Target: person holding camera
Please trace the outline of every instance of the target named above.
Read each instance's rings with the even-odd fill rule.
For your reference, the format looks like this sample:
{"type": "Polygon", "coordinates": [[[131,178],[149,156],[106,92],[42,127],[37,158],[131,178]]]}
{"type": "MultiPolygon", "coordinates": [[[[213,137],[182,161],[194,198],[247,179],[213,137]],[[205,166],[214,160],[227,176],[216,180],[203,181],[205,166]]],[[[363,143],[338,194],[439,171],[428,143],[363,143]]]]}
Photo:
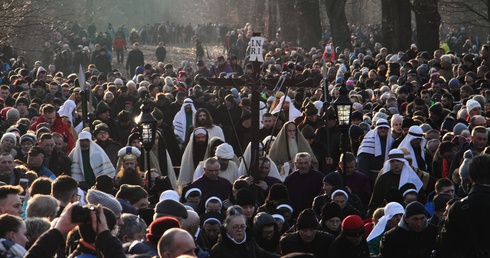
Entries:
{"type": "Polygon", "coordinates": [[[43,257],[54,257],[59,245],[64,242],[64,236],[78,225],[78,231],[81,237],[79,245],[71,257],[75,257],[83,252],[86,256],[100,257],[101,254],[104,257],[126,257],[120,242],[116,237],[111,234],[111,230],[113,230],[116,224],[116,219],[114,214],[108,209],[100,205],[87,207],[81,207],[76,203],[71,203],[65,208],[59,219],[53,228],[43,234],[28,251],[24,257],[28,258],[43,257]]]}

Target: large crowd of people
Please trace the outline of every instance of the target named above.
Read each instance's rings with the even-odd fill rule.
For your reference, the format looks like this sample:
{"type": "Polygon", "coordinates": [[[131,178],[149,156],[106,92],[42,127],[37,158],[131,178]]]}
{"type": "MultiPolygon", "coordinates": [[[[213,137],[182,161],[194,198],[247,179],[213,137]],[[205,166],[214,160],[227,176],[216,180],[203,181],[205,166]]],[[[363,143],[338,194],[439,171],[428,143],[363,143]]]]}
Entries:
{"type": "Polygon", "coordinates": [[[275,39],[264,39],[264,61],[260,67],[261,78],[278,78],[278,86],[259,88],[259,171],[252,170],[252,134],[251,89],[246,85],[220,85],[209,77],[250,79],[254,66],[248,62],[248,45],[253,29],[247,24],[244,28],[232,29],[223,37],[234,36],[227,56],[219,56],[215,63],[206,64],[203,57],[201,29],[189,30],[196,42],[196,63],[185,61],[182,65],[165,63],[165,41],[179,43],[181,39],[162,34],[156,53],[159,62],[156,66],[149,64],[137,40],[131,41],[123,26],[116,31],[110,26],[99,36],[90,25],[87,30],[74,26],[66,30],[55,30],[40,59],[31,68],[28,58],[16,55],[15,48],[5,45],[0,48],[0,257],[244,257],[489,257],[490,242],[488,238],[490,203],[489,147],[490,103],[489,44],[475,45],[459,36],[431,53],[417,49],[416,45],[405,51],[394,52],[375,42],[371,29],[356,28],[355,49],[341,49],[330,42],[309,50],[275,39]],[[142,112],[142,106],[148,107],[157,122],[154,145],[145,151],[142,128],[134,121],[142,112]],[[341,130],[333,103],[341,94],[347,94],[352,102],[349,130],[341,130]],[[298,78],[311,82],[312,88],[280,83],[286,78],[298,78]],[[126,71],[111,68],[117,61],[126,71]]]}

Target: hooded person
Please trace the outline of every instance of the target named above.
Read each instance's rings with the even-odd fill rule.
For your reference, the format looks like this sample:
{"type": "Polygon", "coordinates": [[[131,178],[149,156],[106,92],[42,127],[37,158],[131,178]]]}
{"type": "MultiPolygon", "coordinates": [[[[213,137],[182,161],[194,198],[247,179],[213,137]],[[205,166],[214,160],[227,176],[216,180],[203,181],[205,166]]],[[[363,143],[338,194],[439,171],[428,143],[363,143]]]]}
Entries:
{"type": "Polygon", "coordinates": [[[78,136],[78,134],[82,131],[83,127],[83,121],[79,122],[77,125],[75,119],[73,116],[73,111],[76,110],[76,104],[74,100],[68,99],[60,107],[58,111],[58,113],[60,117],[67,116],[71,124],[70,130],[74,128],[75,133],[77,134],[73,137],[78,136]]]}
{"type": "Polygon", "coordinates": [[[265,250],[269,252],[273,253],[277,252],[279,243],[280,235],[278,231],[278,227],[276,221],[273,216],[265,212],[259,212],[254,218],[254,224],[255,238],[259,246],[265,250]]]}
{"type": "Polygon", "coordinates": [[[115,169],[105,151],[93,141],[91,133],[86,131],[82,131],[79,136],[79,138],[75,145],[75,148],[70,152],[69,157],[73,161],[71,168],[72,177],[80,183],[84,182],[86,188],[90,188],[95,184],[95,180],[98,176],[105,175],[109,176],[110,178],[114,178],[115,174],[115,169]]]}
{"type": "Polygon", "coordinates": [[[186,134],[190,126],[194,124],[194,115],[196,112],[196,110],[193,103],[193,100],[189,98],[186,98],[183,104],[180,109],[175,116],[173,122],[174,132],[177,138],[179,143],[184,143],[186,134]]]}
{"type": "Polygon", "coordinates": [[[284,113],[286,117],[286,121],[294,121],[294,119],[300,116],[301,116],[301,111],[300,111],[294,106],[290,97],[288,96],[282,96],[279,102],[271,112],[273,115],[280,112],[280,111],[284,111],[284,113]]]}
{"type": "Polygon", "coordinates": [[[399,148],[406,148],[409,150],[412,161],[412,166],[420,169],[427,172],[427,165],[425,161],[425,157],[424,146],[426,146],[426,140],[422,129],[419,125],[415,125],[410,127],[408,133],[398,147],[399,148]]]}
{"type": "Polygon", "coordinates": [[[178,180],[178,185],[184,186],[192,182],[194,173],[201,160],[203,162],[206,151],[209,137],[205,128],[199,127],[194,130],[186,147],[183,154],[179,177],[178,180]]]}
{"type": "Polygon", "coordinates": [[[376,177],[383,164],[388,158],[388,154],[391,149],[394,140],[391,134],[390,126],[389,122],[385,119],[379,119],[376,124],[376,127],[368,132],[364,137],[359,148],[358,153],[358,165],[359,171],[365,174],[370,179],[372,184],[373,184],[376,177]]]}
{"type": "MultiPolygon", "coordinates": [[[[250,170],[252,165],[251,162],[251,144],[253,143],[249,143],[240,162],[239,168],[239,174],[242,175],[247,175],[252,174],[248,171],[250,170]]],[[[269,177],[273,177],[278,179],[281,180],[281,177],[277,168],[277,167],[274,162],[270,159],[269,155],[264,152],[264,144],[261,142],[259,142],[259,156],[263,157],[270,161],[270,166],[269,177]]],[[[259,167],[261,166],[259,163],[259,167]]]]}
{"type": "Polygon", "coordinates": [[[172,189],[177,189],[177,180],[173,166],[172,160],[169,154],[167,145],[163,136],[162,133],[157,130],[156,134],[155,141],[150,152],[150,167],[155,168],[157,173],[162,176],[166,176],[169,180],[172,185],[172,189]]]}
{"type": "Polygon", "coordinates": [[[384,208],[384,215],[380,218],[367,238],[368,246],[370,254],[375,255],[379,255],[379,245],[381,238],[385,232],[396,226],[400,220],[402,215],[404,214],[404,209],[402,205],[396,202],[389,202],[384,208]]]}
{"type": "Polygon", "coordinates": [[[307,152],[311,155],[311,159],[312,165],[315,169],[318,169],[318,162],[315,155],[310,146],[302,134],[298,130],[298,129],[294,123],[290,121],[285,123],[272,145],[269,154],[270,157],[277,167],[282,181],[289,175],[289,173],[295,170],[294,163],[294,159],[297,153],[303,152],[307,152]]]}
{"type": "Polygon", "coordinates": [[[341,230],[340,224],[341,226],[342,210],[339,204],[338,204],[334,202],[330,202],[325,204],[322,210],[320,218],[320,226],[321,230],[332,234],[335,238],[340,234],[341,230]]]}
{"type": "MultiPolygon", "coordinates": [[[[222,138],[215,136],[211,138],[209,138],[209,139],[206,150],[203,160],[205,160],[208,158],[217,156],[216,155],[216,151],[217,147],[225,142],[222,138]]],[[[239,164],[240,161],[238,157],[234,153],[234,158],[231,160],[233,161],[237,164],[239,164]]]]}
{"type": "Polygon", "coordinates": [[[391,188],[399,189],[407,183],[412,183],[419,193],[423,186],[423,182],[404,157],[403,151],[399,149],[394,149],[389,152],[389,159],[384,164],[383,168],[378,177],[375,184],[369,206],[368,207],[368,214],[372,214],[372,212],[383,204],[387,193],[391,188]]]}
{"type": "MultiPolygon", "coordinates": [[[[232,183],[236,180],[241,176],[239,173],[237,164],[233,160],[235,156],[233,151],[233,147],[227,143],[222,143],[216,148],[215,157],[220,163],[220,169],[219,176],[226,179],[232,183]]],[[[204,163],[202,160],[197,167],[194,173],[193,180],[194,181],[201,177],[204,172],[203,167],[204,163]]]]}

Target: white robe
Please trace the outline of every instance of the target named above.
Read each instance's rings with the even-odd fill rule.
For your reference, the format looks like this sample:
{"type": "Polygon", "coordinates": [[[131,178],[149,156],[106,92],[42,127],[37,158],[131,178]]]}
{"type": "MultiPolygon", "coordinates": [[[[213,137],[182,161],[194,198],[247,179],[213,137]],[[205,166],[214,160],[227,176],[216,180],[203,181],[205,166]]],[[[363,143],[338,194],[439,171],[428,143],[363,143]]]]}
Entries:
{"type": "MultiPolygon", "coordinates": [[[[234,162],[230,160],[227,168],[224,172],[220,170],[219,176],[228,180],[231,184],[241,176],[243,175],[239,174],[238,167],[235,162],[234,162]]],[[[194,173],[193,180],[194,181],[199,178],[204,174],[204,168],[203,170],[204,163],[202,160],[197,167],[194,173]]]]}

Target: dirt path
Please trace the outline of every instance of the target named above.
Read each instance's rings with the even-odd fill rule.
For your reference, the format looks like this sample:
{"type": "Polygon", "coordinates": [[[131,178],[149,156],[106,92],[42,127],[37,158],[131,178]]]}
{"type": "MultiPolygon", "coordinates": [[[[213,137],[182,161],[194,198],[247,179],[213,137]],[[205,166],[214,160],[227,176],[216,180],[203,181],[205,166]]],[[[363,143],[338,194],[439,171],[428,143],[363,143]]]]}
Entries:
{"type": "MultiPolygon", "coordinates": [[[[186,60],[191,62],[196,70],[195,61],[195,48],[194,44],[170,44],[166,46],[167,53],[167,57],[165,63],[172,63],[175,69],[182,66],[182,61],[186,60]]],[[[157,67],[157,60],[155,55],[156,45],[140,45],[140,47],[143,51],[146,63],[150,63],[153,67],[157,67]]],[[[204,47],[208,49],[210,56],[212,60],[216,60],[219,55],[224,55],[223,48],[222,46],[214,45],[205,45],[204,47]]],[[[126,71],[124,65],[119,65],[113,61],[113,68],[122,71],[126,71]]],[[[207,56],[204,61],[207,65],[209,62],[207,56]]],[[[125,54],[125,60],[127,57],[127,51],[125,54]]]]}

